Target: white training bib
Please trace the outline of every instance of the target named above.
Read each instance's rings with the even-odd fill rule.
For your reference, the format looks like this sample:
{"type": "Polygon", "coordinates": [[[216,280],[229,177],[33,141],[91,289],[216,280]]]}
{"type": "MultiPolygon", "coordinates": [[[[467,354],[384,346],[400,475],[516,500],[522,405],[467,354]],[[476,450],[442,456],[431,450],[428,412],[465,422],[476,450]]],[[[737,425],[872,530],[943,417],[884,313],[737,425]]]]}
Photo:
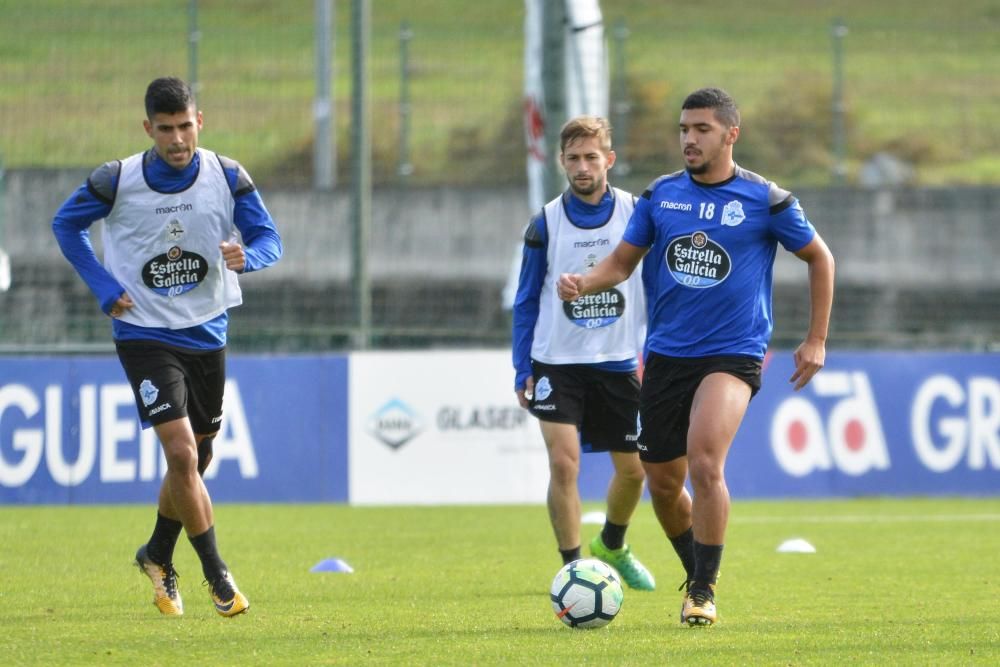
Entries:
{"type": "Polygon", "coordinates": [[[645,298],[641,283],[641,264],[626,281],[606,291],[585,296],[571,303],[562,301],[557,295],[557,283],[561,273],[586,273],[613,251],[621,239],[634,207],[632,195],[613,187],[615,205],[609,220],[601,227],[590,229],[578,227],[566,215],[562,195],[543,207],[548,235],[547,258],[549,267],[542,288],[531,353],[532,359],[551,364],[595,363],[633,359],[638,355],[646,319],[645,298]]]}
{"type": "Polygon", "coordinates": [[[199,148],[200,170],[195,182],[186,190],[174,194],[157,192],[147,184],[143,171],[143,154],[137,154],[123,160],[114,205],[103,226],[104,265],[125,289],[136,305],[119,318],[137,326],[177,329],[191,327],[213,319],[229,308],[243,303],[236,273],[226,268],[219,246],[220,242],[236,240],[237,232],[233,222],[234,200],[222,167],[215,153],[199,148]]]}

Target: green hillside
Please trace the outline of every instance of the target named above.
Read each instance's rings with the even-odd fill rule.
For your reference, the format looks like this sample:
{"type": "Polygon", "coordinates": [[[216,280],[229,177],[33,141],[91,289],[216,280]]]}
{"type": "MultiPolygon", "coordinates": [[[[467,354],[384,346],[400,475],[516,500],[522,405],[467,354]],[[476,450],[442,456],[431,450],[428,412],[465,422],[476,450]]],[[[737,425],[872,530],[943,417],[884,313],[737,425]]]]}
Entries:
{"type": "MultiPolygon", "coordinates": [[[[712,83],[729,89],[743,106],[745,121],[738,158],[752,168],[794,185],[828,183],[832,162],[832,20],[841,18],[849,30],[842,41],[848,176],[854,178],[865,159],[882,150],[913,163],[920,184],[1000,182],[1000,137],[994,122],[1000,98],[1000,4],[995,0],[973,0],[944,4],[921,0],[762,1],[751,4],[730,0],[692,5],[654,0],[602,0],[615,76],[622,76],[632,114],[620,124],[620,148],[640,182],[677,165],[675,130],[678,102],[693,88],[712,83]],[[615,39],[618,25],[627,29],[628,39],[615,39]]],[[[147,147],[141,125],[143,88],[150,79],[165,74],[189,76],[189,2],[175,0],[0,0],[0,154],[7,168],[88,167],[147,147]]],[[[372,4],[370,70],[376,181],[395,181],[402,149],[400,111],[400,27],[405,21],[412,30],[409,49],[410,125],[405,150],[414,166],[413,184],[514,183],[524,180],[521,105],[524,5],[518,1],[470,4],[459,0],[376,0],[372,4]]],[[[260,180],[286,184],[309,183],[312,158],[314,67],[313,0],[199,0],[197,14],[199,99],[207,120],[202,143],[242,161],[260,180]]],[[[338,165],[342,180],[348,175],[350,123],[351,1],[336,2],[335,77],[338,165]]]]}

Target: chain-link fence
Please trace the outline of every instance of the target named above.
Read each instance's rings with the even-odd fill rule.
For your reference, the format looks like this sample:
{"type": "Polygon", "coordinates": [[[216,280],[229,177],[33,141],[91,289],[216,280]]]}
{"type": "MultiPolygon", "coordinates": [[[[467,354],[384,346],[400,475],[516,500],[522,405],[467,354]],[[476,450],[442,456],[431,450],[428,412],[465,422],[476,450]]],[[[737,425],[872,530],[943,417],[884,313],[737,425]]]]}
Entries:
{"type": "MultiPolygon", "coordinates": [[[[745,120],[736,159],[799,194],[808,213],[837,253],[839,271],[832,344],[990,347],[999,327],[1000,281],[993,266],[1000,142],[993,117],[1000,102],[1000,5],[991,0],[973,0],[956,5],[913,1],[806,3],[776,0],[747,6],[735,0],[694,6],[648,1],[602,0],[611,64],[612,115],[619,158],[613,182],[638,192],[656,175],[677,169],[676,111],[685,93],[704,84],[726,87],[741,104],[745,120]]],[[[246,305],[233,311],[232,344],[239,349],[341,349],[350,345],[355,315],[350,269],[349,189],[351,170],[352,21],[357,0],[332,2],[332,139],[333,191],[314,190],[317,128],[316,1],[1,0],[0,147],[7,169],[2,238],[12,264],[12,287],[0,295],[0,345],[7,349],[107,346],[109,324],[55,246],[48,227],[55,210],[96,164],[146,149],[150,143],[141,128],[143,90],[150,79],[167,73],[196,80],[205,119],[201,143],[244,164],[255,179],[286,240],[286,256],[276,267],[246,279],[246,305]]],[[[374,197],[372,241],[373,343],[378,346],[506,345],[510,332],[500,298],[520,230],[527,219],[522,111],[524,6],[519,2],[469,4],[458,0],[371,2],[370,79],[374,197]]],[[[776,344],[791,345],[805,324],[805,268],[792,262],[776,273],[776,344]]]]}

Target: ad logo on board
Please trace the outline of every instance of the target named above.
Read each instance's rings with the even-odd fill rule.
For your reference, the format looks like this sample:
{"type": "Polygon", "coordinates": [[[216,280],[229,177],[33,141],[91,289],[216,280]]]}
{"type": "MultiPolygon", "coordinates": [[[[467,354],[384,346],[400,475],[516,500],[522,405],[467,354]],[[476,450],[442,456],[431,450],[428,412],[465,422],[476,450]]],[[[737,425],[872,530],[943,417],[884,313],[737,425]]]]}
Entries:
{"type": "MultiPolygon", "coordinates": [[[[777,463],[789,476],[802,477],[814,472],[834,469],[853,477],[891,469],[889,448],[868,375],[861,371],[847,372],[825,370],[814,378],[811,385],[819,401],[813,402],[801,396],[790,397],[780,403],[771,420],[771,447],[777,463]]],[[[939,372],[915,384],[915,392],[901,414],[891,416],[904,424],[903,435],[920,467],[942,475],[963,467],[971,471],[1000,470],[1000,382],[994,377],[976,375],[963,380],[939,372]]]]}
{"type": "MultiPolygon", "coordinates": [[[[13,383],[0,385],[0,471],[0,488],[32,487],[40,494],[48,493],[47,483],[66,488],[89,484],[125,484],[154,481],[162,478],[166,465],[153,429],[141,429],[136,417],[134,396],[131,387],[125,383],[84,384],[77,387],[55,383],[42,386],[13,383]]],[[[213,461],[205,473],[205,479],[214,479],[222,462],[233,461],[238,465],[240,479],[256,479],[259,473],[257,457],[239,386],[235,380],[227,380],[225,386],[226,425],[215,439],[213,461]]]]}
{"type": "Polygon", "coordinates": [[[397,398],[393,398],[376,411],[374,415],[368,420],[368,430],[376,439],[396,451],[423,431],[423,425],[418,415],[405,403],[397,398]]]}
{"type": "Polygon", "coordinates": [[[782,469],[791,476],[801,477],[818,470],[828,470],[834,467],[847,475],[859,476],[874,470],[887,470],[890,466],[889,454],[878,411],[867,375],[863,372],[823,371],[813,378],[811,385],[819,397],[837,399],[825,420],[811,401],[799,396],[790,397],[781,403],[773,416],[771,426],[771,445],[775,458],[782,469]]]}
{"type": "Polygon", "coordinates": [[[963,465],[970,470],[1000,470],[1000,379],[980,374],[969,378],[963,383],[948,374],[935,374],[927,379],[919,386],[913,399],[910,415],[911,436],[915,453],[924,467],[934,472],[945,473],[963,465]]]}

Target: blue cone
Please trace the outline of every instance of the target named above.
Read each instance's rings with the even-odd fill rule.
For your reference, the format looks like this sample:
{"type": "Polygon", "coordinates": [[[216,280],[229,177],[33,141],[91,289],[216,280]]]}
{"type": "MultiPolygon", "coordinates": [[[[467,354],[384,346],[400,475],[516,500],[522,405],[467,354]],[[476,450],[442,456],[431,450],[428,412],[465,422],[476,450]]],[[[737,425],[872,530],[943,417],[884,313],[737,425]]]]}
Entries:
{"type": "Polygon", "coordinates": [[[353,573],[354,569],[348,564],[340,558],[329,558],[321,561],[311,568],[310,572],[338,572],[353,573]]]}

